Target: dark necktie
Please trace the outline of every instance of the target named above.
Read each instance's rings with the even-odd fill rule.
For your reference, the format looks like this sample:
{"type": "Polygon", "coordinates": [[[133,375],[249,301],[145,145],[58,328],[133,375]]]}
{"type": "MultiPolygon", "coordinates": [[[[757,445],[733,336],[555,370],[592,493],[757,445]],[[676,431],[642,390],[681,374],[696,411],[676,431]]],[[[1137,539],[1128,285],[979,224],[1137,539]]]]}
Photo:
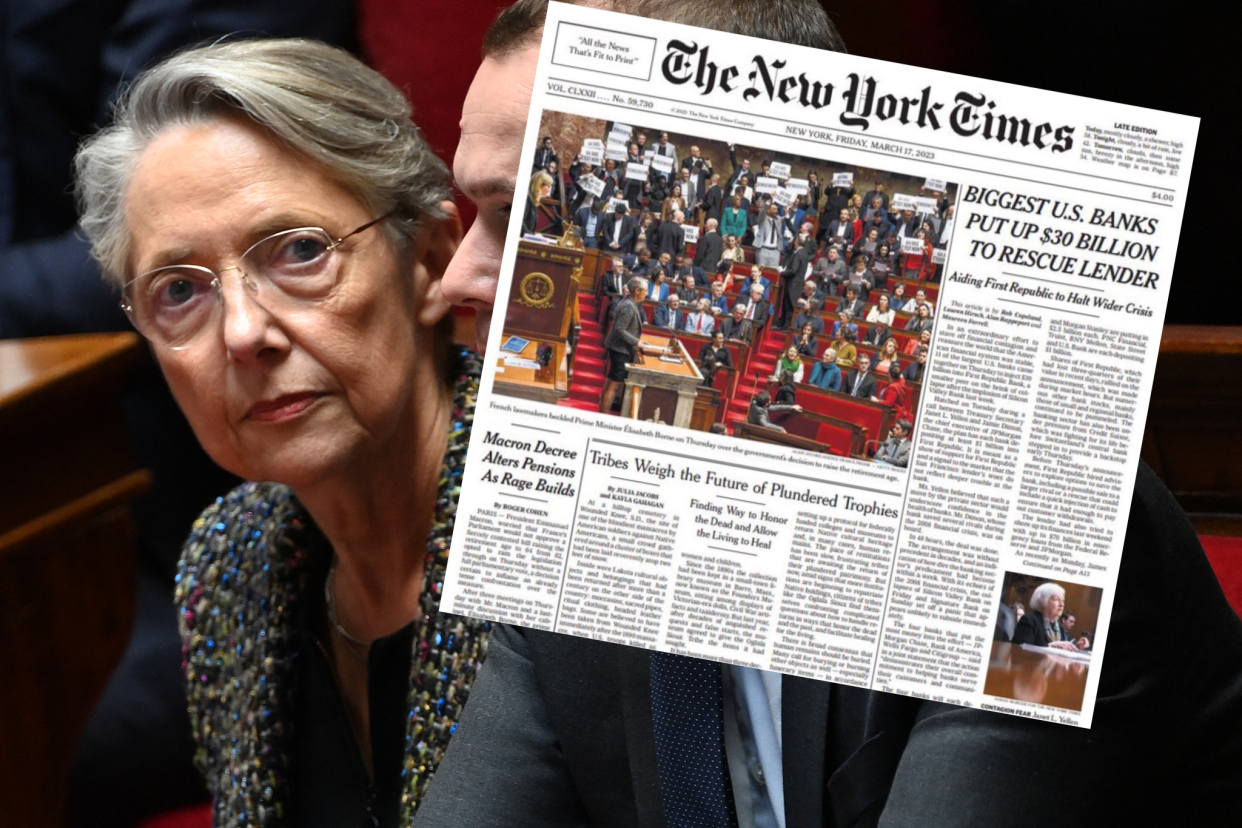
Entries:
{"type": "Polygon", "coordinates": [[[668,828],[736,828],[737,822],[729,778],[723,735],[721,664],[667,653],[653,652],[650,657],[652,706],[657,762],[668,828]]]}

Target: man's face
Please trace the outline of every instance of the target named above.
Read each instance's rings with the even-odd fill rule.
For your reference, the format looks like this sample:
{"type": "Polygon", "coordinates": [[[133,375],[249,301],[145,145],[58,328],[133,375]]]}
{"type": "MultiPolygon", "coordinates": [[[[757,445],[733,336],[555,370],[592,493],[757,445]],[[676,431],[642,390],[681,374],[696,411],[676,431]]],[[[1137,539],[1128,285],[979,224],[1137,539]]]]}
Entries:
{"type": "Polygon", "coordinates": [[[480,67],[465,100],[460,124],[462,132],[454,162],[454,173],[459,189],[478,206],[478,216],[447,267],[442,284],[443,293],[453,304],[475,308],[477,348],[485,351],[518,172],[522,168],[521,149],[538,57],[537,46],[498,59],[487,57],[480,67]]]}
{"type": "Polygon", "coordinates": [[[858,361],[859,371],[864,374],[868,372],[870,367],[870,359],[866,354],[859,356],[858,361]]]}
{"type": "MultiPolygon", "coordinates": [[[[711,291],[714,297],[720,297],[724,291],[724,285],[720,282],[715,282],[712,286],[711,291]]],[[[694,281],[692,276],[687,278],[687,287],[693,287],[694,281]]]]}
{"type": "Polygon", "coordinates": [[[700,154],[700,148],[697,146],[692,146],[690,149],[690,153],[692,158],[698,158],[700,154]]]}
{"type": "Polygon", "coordinates": [[[1072,631],[1076,623],[1076,619],[1074,615],[1067,613],[1061,619],[1062,625],[1067,632],[1072,631]]]}
{"type": "Polygon", "coordinates": [[[614,258],[612,261],[612,268],[614,272],[619,274],[623,272],[624,268],[624,262],[620,259],[614,258]]]}
{"type": "Polygon", "coordinates": [[[670,296],[668,302],[670,309],[675,310],[679,309],[680,300],[679,295],[674,294],[670,296]]]}
{"type": "Polygon", "coordinates": [[[837,261],[839,256],[837,248],[831,246],[828,251],[828,257],[829,261],[833,262],[837,261]]]}

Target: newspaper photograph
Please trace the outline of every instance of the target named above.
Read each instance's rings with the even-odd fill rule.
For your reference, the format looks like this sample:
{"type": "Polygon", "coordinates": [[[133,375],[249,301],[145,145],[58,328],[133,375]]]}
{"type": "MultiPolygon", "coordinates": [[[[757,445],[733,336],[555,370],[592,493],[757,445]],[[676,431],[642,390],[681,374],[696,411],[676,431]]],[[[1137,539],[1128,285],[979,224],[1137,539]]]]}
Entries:
{"type": "Polygon", "coordinates": [[[522,158],[556,158],[519,175],[484,371],[442,605],[448,612],[1089,728],[1198,127],[1194,118],[553,3],[546,24],[522,158]]]}

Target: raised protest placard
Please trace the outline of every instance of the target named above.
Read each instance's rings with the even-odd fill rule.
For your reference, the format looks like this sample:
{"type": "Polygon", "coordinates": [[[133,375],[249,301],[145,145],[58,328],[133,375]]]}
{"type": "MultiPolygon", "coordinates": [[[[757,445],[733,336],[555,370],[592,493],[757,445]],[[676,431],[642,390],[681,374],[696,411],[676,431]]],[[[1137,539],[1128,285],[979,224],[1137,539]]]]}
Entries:
{"type": "Polygon", "coordinates": [[[625,179],[642,180],[646,180],[650,169],[649,165],[644,163],[631,162],[626,164],[625,179]]]}
{"type": "Polygon", "coordinates": [[[914,197],[906,194],[895,194],[891,196],[889,210],[892,211],[901,211],[908,210],[913,211],[917,208],[914,197]]]}
{"type": "Polygon", "coordinates": [[[604,158],[604,143],[597,139],[587,139],[583,141],[579,154],[579,160],[584,163],[588,163],[594,165],[602,165],[604,158]]]}
{"type": "Polygon", "coordinates": [[[755,180],[755,192],[760,194],[771,193],[775,191],[779,186],[778,178],[761,176],[755,180]]]}
{"type": "Polygon", "coordinates": [[[578,187],[596,197],[601,197],[605,186],[604,180],[593,175],[581,176],[577,181],[578,187]]]}
{"type": "Polygon", "coordinates": [[[852,172],[839,172],[833,174],[832,183],[832,187],[842,187],[847,188],[852,187],[854,175],[852,172]]]}
{"type": "Polygon", "coordinates": [[[781,162],[772,162],[769,167],[769,174],[779,179],[788,179],[791,174],[791,165],[781,162]]]}

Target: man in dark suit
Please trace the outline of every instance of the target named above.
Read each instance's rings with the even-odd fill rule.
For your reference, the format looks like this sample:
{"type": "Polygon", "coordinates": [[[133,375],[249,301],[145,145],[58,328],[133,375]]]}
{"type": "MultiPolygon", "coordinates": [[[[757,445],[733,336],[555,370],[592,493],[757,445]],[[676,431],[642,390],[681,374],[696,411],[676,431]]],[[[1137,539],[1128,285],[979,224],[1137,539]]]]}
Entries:
{"type": "Polygon", "coordinates": [[[810,270],[813,248],[807,235],[799,234],[795,240],[795,250],[789,257],[781,273],[781,278],[783,287],[781,307],[776,324],[778,328],[786,328],[794,315],[794,301],[803,294],[804,283],[810,270]]]}
{"type": "Polygon", "coordinates": [[[704,212],[704,217],[708,219],[720,220],[724,207],[724,191],[720,183],[720,177],[717,173],[710,177],[707,188],[703,195],[701,206],[704,212]]]}
{"type": "Polygon", "coordinates": [[[577,210],[574,216],[574,224],[578,229],[583,241],[584,247],[590,249],[596,249],[600,247],[605,222],[604,217],[601,213],[601,202],[594,199],[589,206],[584,205],[577,210]]]}
{"type": "Polygon", "coordinates": [[[865,304],[864,300],[859,295],[857,288],[851,284],[847,284],[845,290],[845,295],[839,304],[838,311],[844,310],[849,312],[854,319],[864,318],[865,304]]]}
{"type": "Polygon", "coordinates": [[[754,330],[761,331],[768,322],[770,311],[770,302],[765,298],[761,285],[753,284],[750,288],[748,294],[739,299],[737,304],[743,308],[743,318],[751,323],[754,330]]]}
{"type": "Polygon", "coordinates": [[[666,304],[657,305],[653,311],[652,323],[654,327],[680,331],[685,328],[687,314],[681,309],[682,305],[680,296],[676,293],[669,296],[666,304]]]}
{"type": "Polygon", "coordinates": [[[535,170],[546,169],[550,163],[558,161],[558,156],[553,147],[551,136],[545,136],[536,150],[533,168],[535,170]]]}
{"type": "Polygon", "coordinates": [[[615,255],[611,261],[611,268],[601,275],[601,290],[604,295],[613,298],[619,297],[625,293],[625,287],[630,277],[625,268],[623,259],[615,255]]]}
{"type": "Polygon", "coordinates": [[[882,347],[886,341],[894,336],[888,325],[882,321],[878,321],[871,325],[867,333],[864,338],[864,342],[877,348],[882,347]]]}
{"type": "Polygon", "coordinates": [[[866,353],[860,353],[857,358],[857,368],[849,373],[842,385],[842,391],[852,396],[867,399],[871,398],[876,394],[877,383],[874,377],[870,372],[871,357],[866,353]]]}
{"type": "Polygon", "coordinates": [[[746,305],[740,302],[732,308],[731,315],[722,322],[720,329],[726,339],[747,342],[751,341],[754,323],[745,318],[746,305]]]}
{"type": "Polygon", "coordinates": [[[681,225],[684,220],[684,215],[679,211],[673,214],[672,220],[661,223],[657,232],[656,247],[657,252],[662,256],[667,253],[671,258],[681,255],[684,249],[684,230],[681,225]]]}
{"type": "Polygon", "coordinates": [[[610,252],[623,254],[631,252],[636,238],[636,228],[633,219],[628,216],[628,207],[624,204],[618,204],[615,213],[604,220],[602,231],[602,245],[603,249],[610,252]]]}
{"type": "Polygon", "coordinates": [[[700,235],[696,248],[693,265],[708,271],[715,271],[723,253],[724,244],[723,239],[717,230],[718,224],[717,219],[708,219],[705,226],[705,232],[700,235]]]}

